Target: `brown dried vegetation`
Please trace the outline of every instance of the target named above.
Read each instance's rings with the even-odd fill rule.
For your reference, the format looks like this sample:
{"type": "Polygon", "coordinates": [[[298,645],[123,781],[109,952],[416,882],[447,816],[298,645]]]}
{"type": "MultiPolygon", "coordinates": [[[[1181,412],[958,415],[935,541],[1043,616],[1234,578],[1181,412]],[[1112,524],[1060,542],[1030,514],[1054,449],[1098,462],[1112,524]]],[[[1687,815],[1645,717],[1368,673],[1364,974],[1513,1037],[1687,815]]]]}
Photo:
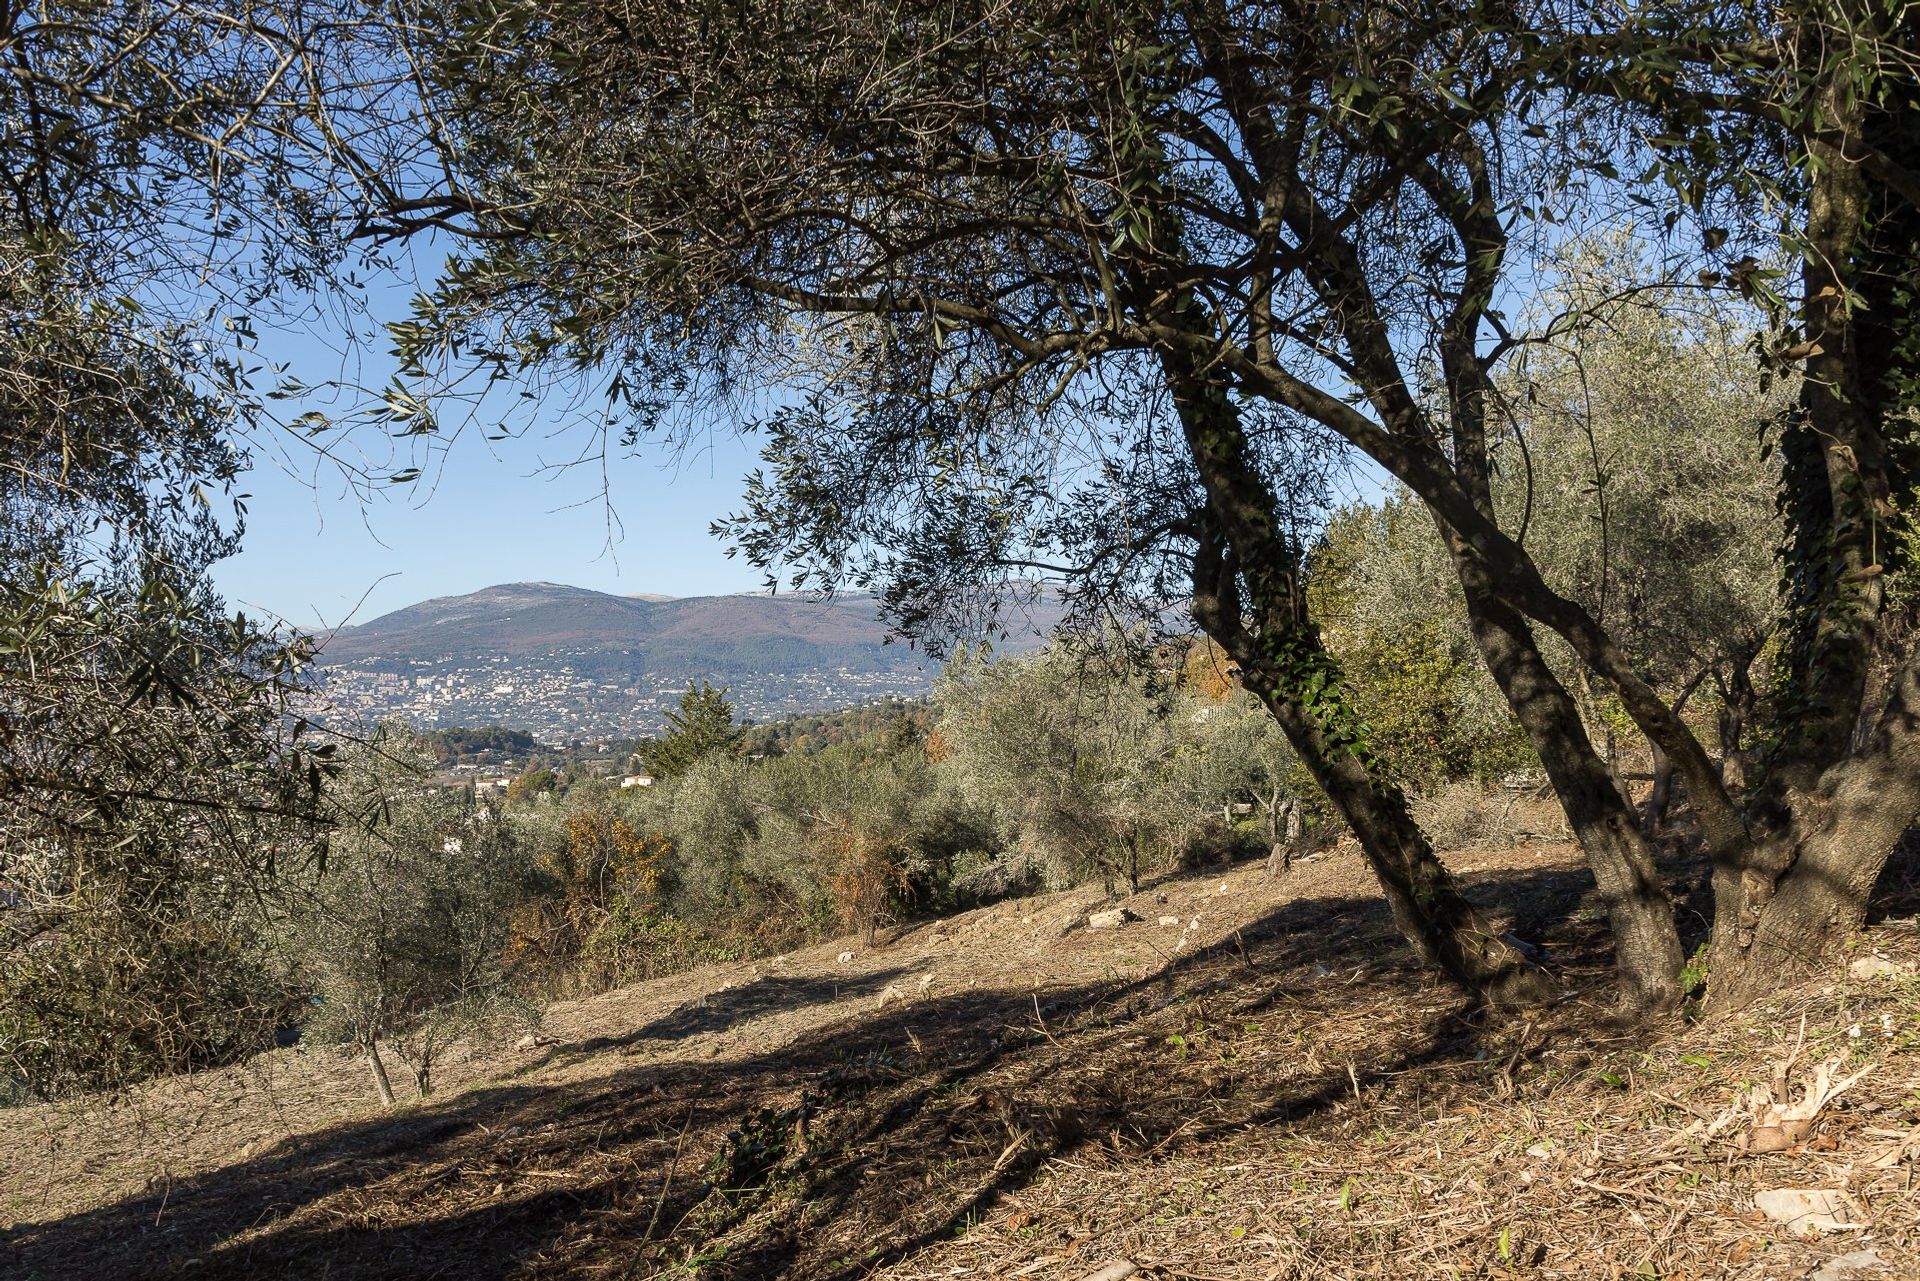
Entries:
{"type": "Polygon", "coordinates": [[[1151,1278],[1388,1277],[1800,1277],[1838,1253],[1868,1251],[1888,1278],[1920,1269],[1911,1170],[1920,1150],[1920,987],[1903,966],[1920,959],[1912,885],[1886,886],[1866,941],[1889,972],[1807,988],[1734,1021],[1632,1027],[1609,1020],[1605,931],[1572,847],[1554,844],[1472,852],[1458,860],[1476,895],[1529,905],[1512,928],[1543,943],[1573,995],[1531,1018],[1494,1022],[1412,963],[1346,845],[1266,882],[1257,865],[1151,886],[1127,903],[1150,923],[1085,930],[1092,891],[1013,902],[912,929],[842,963],[844,941],[762,963],[712,967],[551,1009],[539,1044],[479,1050],[444,1069],[445,1095],[425,1106],[375,1114],[353,1063],[317,1048],[103,1098],[0,1115],[0,1195],[12,1276],[389,1277],[1028,1277],[1076,1281],[1123,1257],[1151,1278]],[[1859,1213],[1855,1229],[1803,1240],[1753,1210],[1756,1189],[1833,1188],[1859,1213]],[[1773,1103],[1803,1106],[1824,1069],[1830,1094],[1782,1151],[1762,1139],[1773,1103]]]}

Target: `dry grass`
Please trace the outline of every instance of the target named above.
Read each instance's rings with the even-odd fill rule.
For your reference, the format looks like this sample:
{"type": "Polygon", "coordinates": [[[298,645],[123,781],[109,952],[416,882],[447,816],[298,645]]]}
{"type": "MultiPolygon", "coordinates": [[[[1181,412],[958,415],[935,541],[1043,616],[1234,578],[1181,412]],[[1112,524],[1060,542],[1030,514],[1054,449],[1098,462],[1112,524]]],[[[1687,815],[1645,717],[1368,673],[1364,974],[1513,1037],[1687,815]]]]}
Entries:
{"type": "MultiPolygon", "coordinates": [[[[1384,1277],[1802,1277],[1836,1253],[1873,1250],[1886,1278],[1920,1275],[1912,1169],[1920,1120],[1920,986],[1908,978],[1837,979],[1735,1022],[1624,1029],[1609,1019],[1603,938],[1571,849],[1561,844],[1475,851],[1456,860],[1489,901],[1518,905],[1516,928],[1545,940],[1570,996],[1528,1020],[1490,1023],[1410,964],[1348,847],[1267,882],[1256,866],[1171,881],[1128,901],[1145,922],[1106,932],[1083,928],[1088,892],[1014,903],[919,929],[843,965],[840,942],[765,966],[720,966],[554,1009],[537,1051],[483,1051],[451,1069],[446,1097],[388,1115],[366,1106],[362,1066],[325,1053],[281,1052],[245,1069],[161,1085],[115,1102],[17,1111],[0,1117],[0,1198],[12,1276],[645,1277],[1084,1277],[1120,1257],[1156,1278],[1384,1277]],[[1833,1054],[1864,1074],[1790,1151],[1742,1152],[1754,1083],[1765,1080],[1805,1030],[1793,1077],[1833,1054]],[[1753,1192],[1777,1186],[1845,1189],[1861,1211],[1860,1227],[1809,1242],[1755,1214],[1753,1192]]],[[[1900,962],[1920,962],[1920,931],[1904,919],[1876,925],[1866,941],[1900,962]]]]}
{"type": "Polygon", "coordinates": [[[1472,781],[1458,781],[1444,785],[1434,793],[1415,798],[1412,804],[1417,822],[1440,848],[1456,851],[1490,847],[1506,848],[1528,841],[1563,842],[1571,837],[1558,803],[1548,794],[1503,789],[1489,790],[1472,781]]]}
{"type": "MultiPolygon", "coordinates": [[[[1128,1258],[1153,1276],[1202,1278],[1463,1277],[1803,1277],[1835,1254],[1870,1249],[1882,1265],[1859,1276],[1920,1276],[1913,1163],[1920,1150],[1920,1081],[1913,1041],[1920,1032],[1920,1003],[1911,986],[1809,993],[1737,1025],[1675,1029],[1653,1040],[1569,1035],[1582,1020],[1577,1002],[1545,1020],[1484,1037],[1468,1059],[1387,1066],[1361,1052],[1320,1079],[1328,1091],[1314,1117],[1283,1135],[1259,1122],[1168,1144],[1147,1158],[1123,1144],[1098,1144],[1055,1160],[961,1239],[919,1252],[880,1273],[897,1279],[960,1275],[1080,1277],[1101,1259],[1128,1258]],[[1815,1057],[1834,1051],[1868,1073],[1803,1144],[1785,1153],[1748,1154],[1742,1090],[1787,1055],[1804,1018],[1815,1057]],[[1774,1187],[1843,1189],[1863,1211],[1858,1231],[1801,1239],[1754,1210],[1754,1192],[1774,1187]],[[1342,1067],[1352,1066],[1346,1094],[1337,1094],[1342,1067]],[[1880,1015],[1893,1019],[1892,1036],[1881,1034],[1880,1015]]],[[[1204,1042],[1221,1058],[1238,1058],[1246,1039],[1217,1033],[1204,1042]]],[[[1283,1054],[1261,1043],[1252,1055],[1283,1054]]]]}

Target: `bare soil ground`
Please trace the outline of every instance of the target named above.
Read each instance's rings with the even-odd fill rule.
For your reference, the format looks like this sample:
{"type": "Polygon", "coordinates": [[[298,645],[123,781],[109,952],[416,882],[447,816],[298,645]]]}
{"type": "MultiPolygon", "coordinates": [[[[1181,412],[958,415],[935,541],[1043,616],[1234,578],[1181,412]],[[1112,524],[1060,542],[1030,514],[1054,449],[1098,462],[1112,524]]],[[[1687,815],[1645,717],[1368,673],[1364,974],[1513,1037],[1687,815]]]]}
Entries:
{"type": "Polygon", "coordinates": [[[10,1278],[327,1277],[1087,1278],[1122,1259],[1150,1278],[1889,1278],[1920,1277],[1920,988],[1919,867],[1896,867],[1861,945],[1897,972],[1820,984],[1737,1020],[1627,1028],[1610,1017],[1605,936],[1573,848],[1535,842],[1453,857],[1478,897],[1505,908],[1566,984],[1567,997],[1535,1015],[1504,1019],[1473,1010],[1419,967],[1396,936],[1357,852],[1340,847],[1271,881],[1256,864],[1174,878],[1120,902],[1143,919],[1112,930],[1085,927],[1097,890],[1015,901],[907,930],[870,951],[845,940],[767,961],[706,968],[549,1010],[538,1047],[471,1046],[440,1070],[432,1100],[379,1110],[363,1063],[326,1048],[280,1050],[246,1065],[103,1098],[0,1112],[0,1275],[10,1278]],[[1790,1087],[1828,1060],[1857,1078],[1786,1151],[1747,1151],[1751,1096],[1787,1059],[1790,1087]],[[1781,1187],[1841,1193],[1848,1224],[1804,1236],[1756,1211],[1755,1192],[1781,1187]]]}

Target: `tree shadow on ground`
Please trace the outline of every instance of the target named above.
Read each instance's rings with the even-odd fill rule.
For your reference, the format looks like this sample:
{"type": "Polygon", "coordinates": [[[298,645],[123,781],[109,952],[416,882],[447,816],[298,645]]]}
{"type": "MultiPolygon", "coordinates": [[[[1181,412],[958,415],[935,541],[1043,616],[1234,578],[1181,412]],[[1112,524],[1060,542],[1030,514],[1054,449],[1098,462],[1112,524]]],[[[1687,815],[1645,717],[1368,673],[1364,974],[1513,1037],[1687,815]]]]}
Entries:
{"type": "Polygon", "coordinates": [[[909,972],[904,968],[897,968],[868,973],[844,976],[761,976],[741,985],[691,998],[669,1012],[621,1036],[601,1036],[566,1045],[564,1058],[579,1058],[610,1050],[625,1050],[649,1041],[677,1041],[705,1033],[723,1033],[740,1023],[778,1012],[788,1012],[820,1004],[876,995],[909,972]]]}
{"type": "MultiPolygon", "coordinates": [[[[265,1154],[55,1222],[20,1226],[1,1241],[12,1277],[463,1277],[642,1275],[689,1264],[698,1276],[853,1278],[953,1232],[1056,1158],[1108,1154],[1138,1159],[1264,1127],[1302,1124],[1332,1109],[1363,1105],[1446,1068],[1421,1090],[1471,1089],[1489,1073],[1522,1071],[1527,1057],[1569,1048],[1593,1017],[1564,1006],[1518,1035],[1416,968],[1377,897],[1291,901],[1226,938],[1143,976],[1048,987],[958,991],[902,1003],[810,1031],[777,1050],[727,1062],[624,1064],[591,1079],[480,1086],[401,1113],[372,1116],[283,1143],[265,1154]]],[[[1576,912],[1592,882],[1583,872],[1559,868],[1468,878],[1474,898],[1507,905],[1520,928],[1555,927],[1549,955],[1570,968],[1598,972],[1608,959],[1576,912]]],[[[827,1000],[828,979],[769,979],[711,997],[706,1011],[678,1009],[605,1046],[683,1037],[792,1002],[827,1000]]],[[[875,989],[892,974],[863,977],[875,989]]]]}

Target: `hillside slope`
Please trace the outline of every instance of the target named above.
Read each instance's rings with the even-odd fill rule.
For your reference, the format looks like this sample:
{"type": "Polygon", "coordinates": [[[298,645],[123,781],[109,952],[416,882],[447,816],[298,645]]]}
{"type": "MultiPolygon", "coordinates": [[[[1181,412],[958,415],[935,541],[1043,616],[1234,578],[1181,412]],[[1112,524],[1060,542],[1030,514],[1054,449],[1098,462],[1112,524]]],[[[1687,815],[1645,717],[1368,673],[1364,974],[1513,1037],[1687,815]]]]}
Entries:
{"type": "MultiPolygon", "coordinates": [[[[550,583],[512,583],[408,606],[325,638],[318,656],[336,711],[366,721],[401,715],[421,728],[500,723],[533,731],[549,742],[653,732],[663,711],[690,681],[704,679],[732,686],[741,713],[759,719],[787,713],[831,710],[874,698],[922,694],[937,668],[923,651],[889,641],[874,598],[857,593],[822,601],[805,596],[749,594],[679,598],[618,596],[550,583]]],[[[997,643],[1002,652],[1021,652],[1039,643],[1061,618],[1058,605],[1045,603],[1010,617],[1010,634],[997,643]]]]}
{"type": "Polygon", "coordinates": [[[1538,845],[1458,858],[1478,889],[1529,907],[1518,928],[1544,938],[1571,994],[1555,1008],[1509,1022],[1474,1013],[1410,962],[1348,849],[1270,881],[1250,865],[1168,881],[1126,902],[1143,920],[1112,930],[1085,928],[1097,892],[1053,894],[918,927],[868,953],[845,940],[759,963],[712,967],[551,1009],[538,1046],[480,1048],[446,1069],[442,1096],[386,1114],[369,1104],[363,1065],[325,1049],[280,1051],[242,1067],[102,1100],[0,1113],[0,1198],[11,1277],[891,1277],[1027,1277],[1079,1281],[1122,1259],[1154,1278],[1387,1277],[1804,1277],[1824,1266],[1826,1281],[1920,1275],[1913,1169],[1920,1147],[1920,997],[1909,967],[1920,950],[1912,920],[1884,921],[1868,934],[1897,976],[1837,980],[1734,1023],[1609,1031],[1599,930],[1572,849],[1538,845]],[[1766,1079],[1798,1040],[1790,1081],[1833,1054],[1860,1080],[1824,1110],[1808,1142],[1765,1156],[1741,1151],[1743,1086],[1766,1079]],[[1756,1190],[1835,1189],[1857,1222],[1805,1240],[1754,1210],[1756,1190]]]}
{"type": "Polygon", "coordinates": [[[822,601],[802,597],[749,594],[690,598],[626,597],[548,582],[500,584],[464,596],[436,598],[408,606],[331,636],[323,652],[328,663],[351,664],[367,660],[444,659],[482,660],[499,655],[520,656],[550,652],[648,652],[653,645],[710,646],[716,663],[733,666],[737,646],[779,641],[791,642],[816,661],[870,655],[881,648],[885,633],[871,597],[851,596],[822,601]]]}

